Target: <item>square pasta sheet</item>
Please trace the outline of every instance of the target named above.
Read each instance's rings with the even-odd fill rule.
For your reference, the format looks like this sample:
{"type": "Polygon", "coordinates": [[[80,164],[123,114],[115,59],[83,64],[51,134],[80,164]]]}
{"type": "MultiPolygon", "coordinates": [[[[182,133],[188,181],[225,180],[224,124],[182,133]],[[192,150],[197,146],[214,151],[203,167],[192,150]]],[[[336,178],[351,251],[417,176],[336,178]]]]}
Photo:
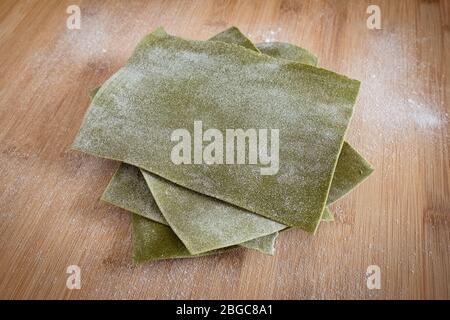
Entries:
{"type": "Polygon", "coordinates": [[[105,83],[95,96],[74,144],[74,148],[99,156],[120,160],[140,167],[190,189],[215,197],[290,226],[298,226],[309,231],[314,231],[320,219],[359,85],[358,82],[325,70],[284,60],[278,60],[238,46],[212,41],[190,41],[166,35],[160,29],[142,40],[127,64],[105,83]],[[226,128],[275,128],[280,130],[280,166],[275,175],[261,175],[261,165],[230,166],[198,165],[176,165],[169,159],[173,144],[168,138],[175,129],[191,128],[195,120],[202,120],[205,128],[216,128],[224,132],[226,128]]]}

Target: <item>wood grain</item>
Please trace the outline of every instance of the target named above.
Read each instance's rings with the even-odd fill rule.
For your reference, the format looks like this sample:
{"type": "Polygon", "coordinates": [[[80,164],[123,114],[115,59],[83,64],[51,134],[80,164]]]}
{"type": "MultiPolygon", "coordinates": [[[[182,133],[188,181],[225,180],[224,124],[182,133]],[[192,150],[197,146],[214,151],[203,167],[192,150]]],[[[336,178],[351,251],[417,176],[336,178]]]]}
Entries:
{"type": "Polygon", "coordinates": [[[0,298],[58,298],[69,299],[92,298],[240,298],[309,299],[320,298],[379,299],[450,298],[450,178],[449,131],[450,79],[450,1],[376,1],[381,8],[382,30],[368,30],[366,8],[372,1],[45,1],[4,1],[0,3],[0,298]],[[140,38],[160,24],[171,33],[188,38],[205,39],[231,25],[236,25],[254,41],[275,40],[291,42],[306,47],[318,55],[320,65],[363,81],[348,139],[376,168],[375,173],[356,190],[333,206],[338,221],[322,225],[316,237],[294,230],[281,235],[274,258],[243,250],[220,256],[178,261],[165,261],[135,266],[131,263],[130,217],[124,211],[100,202],[99,197],[119,164],[72,151],[70,147],[89,103],[88,90],[102,83],[123,64],[140,38]],[[82,269],[82,289],[69,291],[66,286],[66,267],[77,264],[82,269]],[[381,290],[369,290],[366,285],[366,268],[373,264],[381,267],[381,290]],[[66,7],[77,3],[81,9],[81,30],[68,30],[66,7]]]}

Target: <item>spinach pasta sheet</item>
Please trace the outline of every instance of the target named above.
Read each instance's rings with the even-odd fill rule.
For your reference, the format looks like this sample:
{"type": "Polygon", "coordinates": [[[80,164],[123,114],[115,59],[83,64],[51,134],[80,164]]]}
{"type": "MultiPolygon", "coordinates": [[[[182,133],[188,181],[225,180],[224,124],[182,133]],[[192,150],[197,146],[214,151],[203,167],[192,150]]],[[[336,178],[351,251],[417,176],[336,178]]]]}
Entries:
{"type": "Polygon", "coordinates": [[[129,163],[186,188],[216,198],[283,224],[314,231],[320,221],[359,87],[359,82],[326,70],[282,59],[276,59],[240,46],[217,41],[191,41],[171,36],[159,29],[142,40],[129,61],[98,90],[84,119],[79,133],[74,143],[74,148],[95,155],[129,163]],[[223,133],[230,128],[279,130],[279,158],[270,174],[261,174],[266,168],[262,162],[243,165],[207,165],[200,163],[179,165],[170,158],[174,144],[170,138],[174,131],[181,129],[193,131],[198,122],[204,129],[213,128],[223,133]]]}

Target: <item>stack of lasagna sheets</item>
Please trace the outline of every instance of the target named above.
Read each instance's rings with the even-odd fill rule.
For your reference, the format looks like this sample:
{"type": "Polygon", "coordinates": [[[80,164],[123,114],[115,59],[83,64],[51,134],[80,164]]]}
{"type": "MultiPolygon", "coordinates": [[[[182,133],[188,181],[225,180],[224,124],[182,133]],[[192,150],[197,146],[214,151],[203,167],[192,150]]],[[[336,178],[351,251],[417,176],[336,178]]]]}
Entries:
{"type": "Polygon", "coordinates": [[[103,200],[132,213],[134,260],[138,262],[163,259],[184,258],[221,253],[241,247],[273,255],[278,233],[291,228],[299,228],[314,234],[322,221],[333,221],[333,215],[328,206],[354,188],[374,171],[368,162],[344,140],[359,88],[359,82],[318,67],[316,57],[305,49],[287,43],[273,42],[254,44],[233,26],[207,41],[192,41],[169,35],[161,27],[145,37],[138,45],[125,65],[101,86],[91,91],[92,101],[73,145],[74,149],[96,156],[122,162],[103,195],[103,200]]]}

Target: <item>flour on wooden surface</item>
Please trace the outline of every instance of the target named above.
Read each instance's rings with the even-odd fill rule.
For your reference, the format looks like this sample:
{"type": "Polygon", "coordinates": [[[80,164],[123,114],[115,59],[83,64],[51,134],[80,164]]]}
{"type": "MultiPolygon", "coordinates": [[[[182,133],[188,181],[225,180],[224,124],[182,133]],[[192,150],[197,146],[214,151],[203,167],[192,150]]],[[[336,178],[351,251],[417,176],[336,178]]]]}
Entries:
{"type": "Polygon", "coordinates": [[[425,93],[426,86],[429,82],[427,70],[437,67],[426,61],[419,61],[413,51],[413,46],[411,47],[396,34],[392,33],[372,41],[369,47],[370,52],[365,64],[369,79],[362,82],[361,94],[368,98],[368,103],[361,111],[361,117],[365,125],[384,137],[384,143],[394,144],[400,139],[407,138],[404,134],[406,129],[412,129],[427,138],[432,137],[440,129],[448,123],[448,113],[440,111],[442,102],[425,93]]]}
{"type": "Polygon", "coordinates": [[[279,35],[282,31],[282,27],[275,27],[277,28],[266,30],[257,30],[259,31],[253,33],[249,33],[248,36],[250,38],[255,39],[256,42],[267,42],[265,43],[279,41],[279,35]]]}

